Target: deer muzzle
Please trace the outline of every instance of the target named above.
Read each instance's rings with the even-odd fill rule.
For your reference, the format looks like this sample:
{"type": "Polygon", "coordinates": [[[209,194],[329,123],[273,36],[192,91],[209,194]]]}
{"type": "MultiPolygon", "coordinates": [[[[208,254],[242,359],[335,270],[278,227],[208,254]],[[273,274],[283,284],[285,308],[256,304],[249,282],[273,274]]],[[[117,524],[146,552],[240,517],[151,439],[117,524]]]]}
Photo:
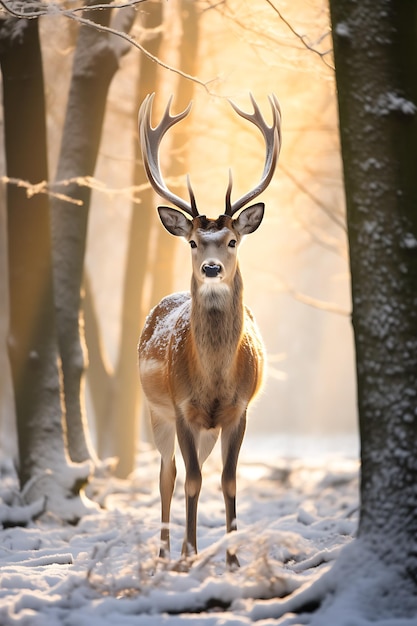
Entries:
{"type": "Polygon", "coordinates": [[[219,264],[211,263],[204,263],[202,267],[202,271],[206,278],[214,278],[218,277],[220,273],[222,268],[219,264]]]}

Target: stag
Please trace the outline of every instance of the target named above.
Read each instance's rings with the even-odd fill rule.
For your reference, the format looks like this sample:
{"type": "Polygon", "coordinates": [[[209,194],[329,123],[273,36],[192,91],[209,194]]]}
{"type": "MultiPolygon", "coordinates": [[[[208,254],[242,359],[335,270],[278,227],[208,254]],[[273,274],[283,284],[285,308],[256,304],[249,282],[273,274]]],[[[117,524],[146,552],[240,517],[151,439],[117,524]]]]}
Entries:
{"type": "MultiPolygon", "coordinates": [[[[161,521],[161,558],[170,554],[169,523],[171,502],[176,477],[175,440],[177,436],[185,467],[186,530],[182,549],[183,560],[197,551],[197,505],[202,482],[201,469],[220,433],[223,467],[221,481],[225,504],[227,533],[236,529],[236,467],[246,425],[247,407],[261,386],[264,360],[263,344],[252,313],[243,303],[243,284],[237,257],[238,247],[243,237],[255,231],[262,222],[265,204],[259,202],[240,211],[266,189],[273,176],[280,148],[280,108],[275,95],[269,97],[273,119],[271,127],[267,125],[252,95],[253,113],[246,113],[231,103],[236,113],[256,126],[261,132],[266,145],[266,156],[262,177],[257,186],[235,201],[231,202],[232,176],[230,172],[225,201],[225,211],[215,219],[199,214],[190,181],[187,175],[189,203],[168,189],[161,174],[158,155],[160,143],[168,129],[188,115],[192,103],[179,115],[170,115],[171,97],[160,123],[153,129],[151,122],[153,94],[146,96],[139,113],[139,132],[144,166],[150,183],[157,193],[180,210],[164,206],[158,207],[159,219],[170,234],[184,238],[190,244],[192,263],[191,291],[166,296],[149,314],[139,341],[139,368],[141,382],[149,407],[154,440],[161,456],[160,475],[161,521]]],[[[237,557],[229,548],[225,557],[229,566],[240,566],[237,557]]]]}

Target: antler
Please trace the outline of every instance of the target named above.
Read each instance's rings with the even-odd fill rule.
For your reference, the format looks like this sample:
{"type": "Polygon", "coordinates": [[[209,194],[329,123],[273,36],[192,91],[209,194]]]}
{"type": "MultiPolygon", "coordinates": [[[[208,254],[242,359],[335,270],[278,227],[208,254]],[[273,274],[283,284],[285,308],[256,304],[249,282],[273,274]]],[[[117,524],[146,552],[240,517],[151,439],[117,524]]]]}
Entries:
{"type": "Polygon", "coordinates": [[[276,166],[281,144],[281,113],[278,101],[274,94],[268,96],[271,105],[273,117],[273,122],[271,128],[267,125],[252,94],[250,94],[251,101],[254,109],[254,114],[249,114],[239,109],[233,102],[229,101],[234,110],[242,117],[255,124],[261,131],[265,140],[266,146],[266,155],[264,168],[261,180],[258,185],[237,200],[232,205],[231,200],[232,183],[233,184],[231,169],[229,172],[229,182],[226,194],[226,215],[233,216],[236,212],[263,192],[269,184],[271,180],[276,166]]]}
{"type": "Polygon", "coordinates": [[[191,216],[195,217],[199,215],[196,205],[195,198],[188,175],[187,178],[187,185],[190,197],[190,204],[169,190],[164,181],[160,169],[158,152],[160,143],[164,135],[172,126],[180,121],[187,116],[192,106],[192,101],[183,112],[173,116],[170,115],[170,110],[172,99],[172,95],[170,98],[161,121],[154,129],[151,124],[152,106],[155,94],[153,93],[146,96],[140,108],[139,115],[139,132],[142,155],[144,165],[149,181],[156,192],[166,200],[191,216]]]}
{"type": "MultiPolygon", "coordinates": [[[[189,203],[170,191],[164,181],[160,169],[158,151],[162,138],[169,129],[188,115],[192,106],[191,102],[183,112],[173,116],[169,114],[173,96],[170,98],[161,121],[154,129],[151,124],[152,105],[155,93],[147,95],[142,104],[139,113],[139,131],[143,162],[149,181],[156,192],[168,201],[194,218],[199,215],[189,177],[187,174],[187,186],[190,197],[189,203]]],[[[231,170],[229,174],[229,182],[226,194],[226,215],[232,216],[244,206],[263,192],[270,183],[276,166],[281,144],[281,113],[278,101],[274,94],[268,96],[272,109],[273,119],[272,127],[267,125],[252,94],[250,96],[254,111],[251,115],[239,109],[234,103],[230,101],[231,106],[240,116],[254,124],[260,129],[266,144],[266,155],[264,168],[261,180],[256,187],[231,204],[231,194],[233,182],[231,170]]]]}

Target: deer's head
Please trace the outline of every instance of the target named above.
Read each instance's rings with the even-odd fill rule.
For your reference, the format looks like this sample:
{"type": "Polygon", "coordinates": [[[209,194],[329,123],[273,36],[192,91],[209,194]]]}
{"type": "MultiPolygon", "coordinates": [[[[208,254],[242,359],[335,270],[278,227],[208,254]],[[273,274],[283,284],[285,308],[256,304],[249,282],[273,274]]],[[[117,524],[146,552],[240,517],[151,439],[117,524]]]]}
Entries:
{"type": "Polygon", "coordinates": [[[174,116],[170,115],[171,98],[168,103],[162,119],[158,126],[153,128],[151,124],[152,105],[154,94],[146,96],[139,113],[139,131],[144,166],[150,183],[157,193],[180,210],[164,206],[158,207],[160,219],[167,231],[173,235],[183,237],[191,247],[193,270],[193,276],[198,286],[215,285],[230,286],[236,274],[237,262],[237,250],[242,237],[255,231],[261,223],[264,213],[264,203],[257,203],[242,209],[266,189],[272,178],[275,168],[281,143],[280,126],[281,117],[278,101],[274,95],[269,96],[273,117],[272,126],[267,125],[252,95],[250,95],[254,111],[251,115],[242,111],[234,104],[230,103],[235,111],[242,117],[255,124],[262,133],[266,146],[265,164],[262,177],[257,186],[235,201],[231,203],[232,176],[229,172],[229,184],[226,192],[225,211],[216,218],[208,218],[198,212],[194,194],[187,175],[187,184],[190,201],[185,201],[167,188],[160,171],[158,152],[162,138],[169,128],[187,116],[191,108],[191,104],[181,113],[174,116]],[[233,216],[243,209],[235,219],[233,216]]]}

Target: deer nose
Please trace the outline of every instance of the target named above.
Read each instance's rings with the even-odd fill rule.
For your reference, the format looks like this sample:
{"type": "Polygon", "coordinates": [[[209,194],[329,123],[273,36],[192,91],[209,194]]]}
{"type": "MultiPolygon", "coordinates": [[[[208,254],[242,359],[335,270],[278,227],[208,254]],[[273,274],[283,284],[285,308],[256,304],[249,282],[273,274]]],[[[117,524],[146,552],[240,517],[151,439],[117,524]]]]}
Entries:
{"type": "Polygon", "coordinates": [[[221,270],[221,266],[215,263],[207,263],[203,264],[202,269],[203,275],[204,273],[206,277],[216,277],[220,274],[221,270]]]}

